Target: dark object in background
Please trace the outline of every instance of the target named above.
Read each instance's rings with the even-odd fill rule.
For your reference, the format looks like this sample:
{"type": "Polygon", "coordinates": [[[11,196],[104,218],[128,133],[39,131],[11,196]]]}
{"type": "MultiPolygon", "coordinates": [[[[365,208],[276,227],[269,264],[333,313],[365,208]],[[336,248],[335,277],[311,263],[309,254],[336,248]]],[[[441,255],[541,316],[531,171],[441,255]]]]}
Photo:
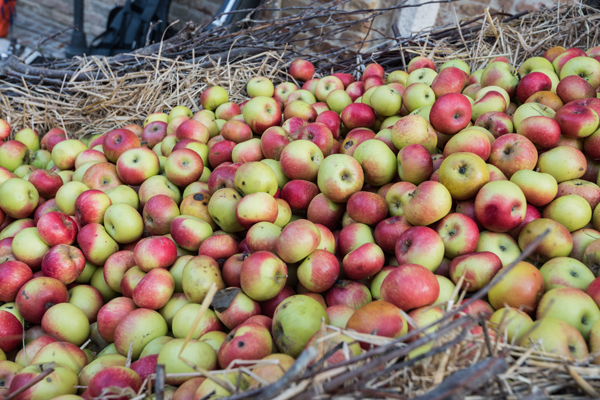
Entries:
{"type": "Polygon", "coordinates": [[[132,51],[146,46],[147,41],[151,43],[158,42],[163,38],[169,38],[169,33],[164,31],[168,28],[168,16],[171,0],[126,0],[124,5],[113,8],[109,15],[107,23],[107,30],[93,40],[90,46],[90,54],[111,55],[132,51]]]}
{"type": "MultiPolygon", "coordinates": [[[[168,26],[168,17],[171,0],[127,0],[123,6],[118,6],[112,9],[108,17],[106,31],[94,39],[88,49],[83,29],[84,19],[83,0],[74,0],[74,23],[79,29],[73,32],[71,44],[67,49],[67,56],[72,57],[76,55],[103,55],[110,56],[121,53],[129,52],[146,46],[146,42],[153,43],[168,38],[174,34],[176,30],[165,31],[168,26]]],[[[235,12],[239,10],[252,10],[261,5],[262,0],[225,0],[217,13],[217,17],[205,30],[231,25],[247,16],[247,11],[235,12]]],[[[240,30],[242,25],[237,25],[232,31],[240,30]]]]}
{"type": "MultiPolygon", "coordinates": [[[[108,15],[106,31],[95,38],[87,49],[83,29],[83,0],[75,0],[75,24],[79,27],[78,31],[73,33],[72,40],[67,52],[68,56],[87,54],[88,55],[103,55],[110,56],[135,50],[146,46],[147,41],[151,43],[158,42],[162,39],[170,37],[170,31],[165,32],[168,26],[168,17],[171,0],[126,0],[124,5],[114,7],[108,15]]],[[[171,34],[176,33],[172,30],[171,34]]]]}

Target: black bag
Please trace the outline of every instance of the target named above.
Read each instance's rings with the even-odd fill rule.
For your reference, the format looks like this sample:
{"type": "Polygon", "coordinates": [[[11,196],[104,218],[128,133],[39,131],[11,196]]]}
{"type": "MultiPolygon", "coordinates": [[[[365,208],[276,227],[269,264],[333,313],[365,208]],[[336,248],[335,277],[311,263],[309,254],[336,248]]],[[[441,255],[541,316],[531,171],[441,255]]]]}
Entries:
{"type": "MultiPolygon", "coordinates": [[[[124,5],[113,8],[110,13],[107,22],[107,30],[92,41],[89,53],[110,56],[121,53],[128,52],[144,47],[148,38],[151,44],[161,40],[168,25],[168,16],[171,0],[126,0],[124,5]],[[152,29],[149,34],[149,29],[153,23],[152,29]]],[[[165,34],[164,39],[170,37],[165,34]]]]}

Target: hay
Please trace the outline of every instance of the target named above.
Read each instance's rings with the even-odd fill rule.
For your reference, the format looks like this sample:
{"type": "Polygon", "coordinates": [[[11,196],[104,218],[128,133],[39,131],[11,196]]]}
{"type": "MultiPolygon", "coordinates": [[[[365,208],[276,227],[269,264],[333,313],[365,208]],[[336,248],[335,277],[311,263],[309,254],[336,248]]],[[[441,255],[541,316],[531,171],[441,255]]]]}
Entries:
{"type": "MultiPolygon", "coordinates": [[[[1,116],[17,128],[32,127],[43,133],[54,127],[62,128],[71,137],[79,137],[87,133],[102,132],[131,123],[140,123],[149,113],[167,111],[181,103],[196,111],[200,108],[199,95],[207,86],[220,85],[229,90],[231,99],[240,102],[246,100],[245,83],[251,77],[261,75],[269,77],[275,84],[292,79],[285,73],[289,62],[301,52],[317,66],[317,77],[335,71],[359,73],[365,64],[375,61],[383,65],[387,70],[400,69],[415,55],[427,55],[437,64],[456,58],[464,60],[475,70],[482,67],[493,57],[504,55],[516,66],[527,57],[539,55],[552,46],[561,45],[586,49],[598,43],[598,11],[588,6],[572,3],[512,16],[503,12],[489,13],[460,23],[460,27],[440,27],[406,38],[391,38],[380,35],[379,39],[367,39],[318,53],[310,52],[313,47],[338,40],[345,29],[362,24],[368,27],[373,19],[385,12],[404,7],[400,5],[387,9],[348,11],[343,8],[349,0],[318,6],[298,8],[298,14],[267,23],[257,20],[255,24],[234,32],[223,28],[210,34],[190,24],[175,37],[132,54],[113,57],[86,57],[28,67],[13,57],[0,71],[0,102],[3,106],[1,116]],[[361,49],[361,53],[351,52],[350,48],[361,49]]],[[[275,12],[265,7],[261,13],[275,12]]]]}

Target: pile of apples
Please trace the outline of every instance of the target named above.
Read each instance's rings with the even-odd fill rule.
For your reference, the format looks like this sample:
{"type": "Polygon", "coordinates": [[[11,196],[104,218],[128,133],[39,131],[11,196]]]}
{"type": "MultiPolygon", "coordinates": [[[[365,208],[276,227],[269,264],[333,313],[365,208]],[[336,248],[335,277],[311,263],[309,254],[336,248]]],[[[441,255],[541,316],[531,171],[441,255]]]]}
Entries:
{"type": "MultiPolygon", "coordinates": [[[[233,368],[248,360],[272,360],[243,375],[242,388],[253,388],[278,380],[306,347],[317,343],[322,322],[338,328],[393,338],[443,318],[445,306],[457,301],[459,289],[472,293],[484,287],[543,232],[550,231],[527,261],[520,262],[465,313],[485,316],[507,341],[528,347],[534,345],[569,359],[580,359],[600,349],[600,189],[597,182],[600,156],[600,49],[551,48],[541,57],[528,58],[517,70],[502,56],[472,74],[465,61],[449,60],[437,70],[429,58],[413,57],[406,71],[385,72],[380,64],[367,65],[359,80],[345,72],[314,79],[314,66],[306,60],[296,60],[288,67],[292,81],[275,86],[267,77],[254,77],[247,82],[248,102],[232,103],[226,90],[217,86],[204,89],[199,100],[203,109],[195,113],[185,106],[147,116],[142,125],[133,124],[78,140],[55,128],[41,137],[33,128],[12,133],[9,124],[0,120],[0,384],[0,399],[18,391],[52,367],[49,375],[14,398],[21,399],[91,399],[116,391],[125,399],[135,394],[160,363],[166,369],[168,390],[173,399],[217,398],[231,393],[210,379],[188,377],[193,365],[209,370],[233,368]],[[194,326],[202,304],[213,284],[218,290],[213,305],[194,326]]],[[[326,349],[343,344],[327,361],[333,365],[370,348],[341,333],[323,341],[326,349]]],[[[225,370],[221,376],[234,389],[240,374],[225,370]]]]}

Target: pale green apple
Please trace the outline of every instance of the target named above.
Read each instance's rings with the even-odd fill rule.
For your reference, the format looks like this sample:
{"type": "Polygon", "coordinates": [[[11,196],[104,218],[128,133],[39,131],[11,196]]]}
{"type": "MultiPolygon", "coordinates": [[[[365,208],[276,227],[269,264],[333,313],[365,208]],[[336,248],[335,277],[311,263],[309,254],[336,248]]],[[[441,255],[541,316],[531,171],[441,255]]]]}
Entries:
{"type": "Polygon", "coordinates": [[[479,252],[490,251],[497,255],[501,261],[504,268],[517,259],[521,253],[518,243],[509,235],[505,233],[499,233],[488,231],[482,231],[480,234],[475,252],[479,252]]]}
{"type": "Polygon", "coordinates": [[[521,310],[513,308],[500,308],[492,314],[489,321],[499,329],[499,333],[506,336],[510,344],[514,343],[519,340],[522,335],[532,327],[533,321],[530,316],[521,310]]]}
{"type": "Polygon", "coordinates": [[[600,62],[592,57],[583,57],[576,57],[569,60],[565,63],[560,71],[560,78],[561,80],[568,76],[575,75],[579,76],[589,83],[593,87],[596,89],[600,86],[600,62]]]}
{"type": "Polygon", "coordinates": [[[320,329],[322,319],[328,324],[328,317],[322,305],[317,301],[310,297],[302,295],[294,295],[281,302],[275,311],[273,318],[273,326],[272,330],[274,340],[280,351],[293,357],[297,357],[302,352],[313,335],[320,329]]]}
{"type": "Polygon", "coordinates": [[[546,68],[550,70],[554,70],[553,69],[552,63],[545,58],[541,57],[532,57],[525,60],[521,65],[518,70],[519,73],[522,77],[538,69],[542,68],[546,68]]]}
{"type": "Polygon", "coordinates": [[[61,170],[68,170],[73,169],[77,156],[83,151],[87,150],[87,146],[79,140],[73,139],[68,139],[55,145],[52,151],[52,160],[57,167],[61,170]]]}
{"type": "Polygon", "coordinates": [[[352,104],[352,100],[346,91],[342,89],[337,89],[329,93],[326,98],[326,102],[329,108],[339,114],[340,114],[346,106],[352,104]]]}
{"type": "Polygon", "coordinates": [[[24,144],[28,147],[31,152],[35,152],[40,149],[40,138],[38,132],[30,128],[25,128],[15,133],[14,140],[18,141],[24,144]]]}
{"type": "Polygon", "coordinates": [[[587,340],[591,328],[600,318],[600,310],[592,298],[587,294],[579,289],[568,287],[559,287],[547,291],[542,297],[539,302],[536,313],[536,319],[541,319],[551,317],[559,319],[568,323],[575,328],[581,333],[585,340],[587,340]]]}
{"type": "Polygon", "coordinates": [[[399,112],[402,105],[402,97],[396,90],[386,85],[383,85],[378,87],[372,94],[370,98],[370,102],[373,109],[380,115],[385,117],[394,116],[399,112]]]}
{"type": "Polygon", "coordinates": [[[156,112],[158,113],[153,113],[147,116],[145,120],[144,119],[143,127],[144,127],[150,123],[155,121],[159,121],[167,123],[169,122],[169,117],[166,113],[156,112]]]}
{"type": "Polygon", "coordinates": [[[409,86],[414,83],[423,83],[430,87],[437,74],[435,70],[428,68],[421,68],[413,71],[409,74],[407,78],[406,85],[409,86]]]}
{"type": "Polygon", "coordinates": [[[572,194],[558,197],[545,207],[542,214],[544,218],[550,218],[566,227],[571,232],[575,231],[584,227],[592,220],[592,210],[588,201],[579,195],[572,194]]]}
{"type": "Polygon", "coordinates": [[[139,359],[143,358],[149,355],[153,355],[158,354],[164,345],[174,339],[173,337],[169,336],[161,336],[154,339],[147,344],[144,348],[140,354],[139,359]]]}
{"type": "Polygon", "coordinates": [[[39,195],[37,190],[34,185],[27,181],[19,178],[10,178],[0,185],[0,209],[9,216],[16,219],[25,218],[33,214],[39,202],[39,195]]]}
{"type": "Polygon", "coordinates": [[[72,304],[68,303],[61,303],[53,306],[47,310],[42,319],[42,326],[45,332],[51,335],[61,341],[68,342],[78,346],[82,345],[88,338],[90,330],[90,326],[88,318],[79,308],[72,304]]]}
{"type": "Polygon", "coordinates": [[[532,347],[537,345],[541,350],[549,353],[553,353],[571,360],[575,360],[582,359],[588,355],[588,349],[585,340],[578,330],[566,322],[560,319],[551,317],[546,317],[536,321],[519,339],[518,344],[525,347],[532,347]]]}
{"type": "Polygon", "coordinates": [[[391,83],[399,83],[405,86],[407,86],[406,84],[408,76],[408,72],[400,70],[396,70],[388,74],[386,81],[388,84],[391,83]]]}
{"type": "MultiPolygon", "coordinates": [[[[357,160],[364,170],[364,182],[373,186],[382,186],[392,181],[396,174],[397,165],[396,156],[384,142],[374,139],[364,141],[359,145],[353,153],[353,157],[357,160]]],[[[391,130],[390,132],[390,140],[391,138],[391,130]]]]}
{"type": "Polygon", "coordinates": [[[274,86],[272,82],[268,78],[260,76],[251,78],[246,85],[246,91],[251,99],[252,98],[259,96],[273,97],[274,92],[274,86]]]}
{"type": "Polygon", "coordinates": [[[521,122],[526,118],[539,115],[554,118],[555,112],[551,108],[534,102],[523,104],[517,108],[513,115],[513,124],[517,132],[519,131],[518,128],[521,122]]]}
{"type": "Polygon", "coordinates": [[[370,106],[371,106],[370,100],[371,98],[371,96],[378,87],[379,86],[373,86],[364,92],[363,95],[355,100],[355,104],[360,98],[360,102],[361,102],[370,106]]]}
{"type": "Polygon", "coordinates": [[[450,279],[444,276],[439,275],[435,275],[440,287],[440,291],[437,299],[434,304],[446,303],[451,299],[455,304],[458,299],[458,293],[454,294],[456,286],[450,279]]]}
{"type": "Polygon", "coordinates": [[[104,215],[104,226],[109,235],[117,242],[121,244],[131,243],[141,237],[144,229],[144,225],[143,220],[138,211],[128,204],[122,203],[118,203],[110,206],[106,211],[104,215]]]}
{"type": "Polygon", "coordinates": [[[587,266],[581,262],[573,258],[567,257],[556,257],[546,262],[540,269],[545,282],[545,291],[560,287],[571,287],[585,291],[589,285],[596,277],[587,266]]]}
{"type": "Polygon", "coordinates": [[[36,228],[32,227],[30,228],[26,228],[22,230],[15,235],[11,246],[12,252],[18,261],[21,261],[33,268],[35,267],[40,268],[43,257],[50,248],[41,238],[36,228]]]}
{"type": "Polygon", "coordinates": [[[199,321],[198,325],[194,326],[195,320],[201,308],[201,304],[192,303],[188,303],[179,309],[172,320],[172,333],[175,338],[186,338],[189,333],[193,329],[192,339],[198,339],[205,334],[210,331],[220,328],[221,324],[214,310],[207,310],[199,321]]]}
{"type": "Polygon", "coordinates": [[[284,174],[279,161],[271,159],[264,159],[259,162],[261,162],[267,165],[272,169],[276,176],[277,180],[278,187],[281,189],[289,182],[289,178],[284,174]]]}
{"type": "Polygon", "coordinates": [[[433,91],[430,86],[424,83],[414,83],[406,88],[405,92],[402,95],[402,103],[408,112],[412,112],[422,107],[427,106],[432,106],[435,101],[435,95],[433,91]]]}
{"type": "MultiPolygon", "coordinates": [[[[207,370],[214,370],[217,366],[217,355],[213,348],[207,343],[196,340],[191,340],[186,344],[185,339],[174,339],[165,344],[160,351],[158,357],[158,363],[164,365],[166,374],[187,373],[192,373],[196,370],[189,364],[201,367],[207,370]],[[180,358],[180,355],[185,358],[185,361],[180,358]]],[[[170,377],[165,380],[169,384],[179,385],[192,377],[170,377]]]]}
{"type": "MultiPolygon", "coordinates": [[[[237,205],[242,197],[235,189],[227,188],[223,188],[214,193],[209,201],[208,210],[209,213],[214,222],[226,232],[238,232],[244,229],[238,222],[235,212],[237,205]]],[[[267,165],[263,164],[266,168],[268,168],[274,176],[274,174],[267,165]]]]}
{"type": "Polygon", "coordinates": [[[471,72],[469,67],[467,63],[462,60],[458,59],[454,59],[446,62],[439,68],[439,72],[440,71],[448,67],[454,67],[460,69],[470,76],[471,72]]]}
{"type": "Polygon", "coordinates": [[[137,210],[139,207],[139,199],[137,194],[134,189],[126,185],[120,185],[116,187],[111,189],[110,189],[105,192],[109,197],[113,205],[124,203],[129,205],[137,210]]]}
{"type": "Polygon", "coordinates": [[[276,174],[271,167],[264,163],[260,162],[247,162],[240,166],[235,173],[234,182],[235,187],[238,192],[243,195],[259,192],[266,192],[273,196],[275,195],[278,187],[278,182],[276,174]]]}
{"type": "Polygon", "coordinates": [[[73,172],[73,175],[71,179],[73,181],[82,182],[82,180],[83,176],[88,169],[92,166],[96,164],[101,163],[101,161],[95,160],[82,164],[73,172]]]}
{"type": "Polygon", "coordinates": [[[49,151],[40,149],[32,153],[30,159],[30,164],[35,167],[41,169],[45,168],[45,167],[51,160],[51,154],[49,151]]]}
{"type": "Polygon", "coordinates": [[[175,118],[179,116],[186,116],[190,118],[194,117],[193,116],[193,113],[189,108],[185,106],[180,105],[172,108],[168,116],[168,122],[172,121],[175,118]]]}
{"type": "Polygon", "coordinates": [[[60,211],[68,215],[75,216],[75,202],[78,196],[89,189],[86,185],[81,182],[72,181],[66,183],[60,187],[55,196],[55,200],[60,211]]]}

